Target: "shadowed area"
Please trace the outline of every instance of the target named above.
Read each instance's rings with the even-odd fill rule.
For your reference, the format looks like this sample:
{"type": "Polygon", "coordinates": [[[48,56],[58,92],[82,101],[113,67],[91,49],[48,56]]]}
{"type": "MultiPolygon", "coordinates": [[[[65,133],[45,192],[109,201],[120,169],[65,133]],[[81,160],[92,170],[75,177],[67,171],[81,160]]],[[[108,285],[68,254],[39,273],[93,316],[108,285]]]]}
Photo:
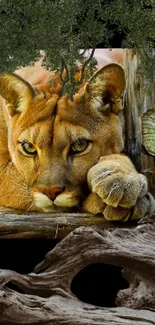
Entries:
{"type": "Polygon", "coordinates": [[[3,269],[8,269],[16,271],[16,272],[24,274],[32,272],[35,266],[39,263],[44,259],[45,255],[48,251],[52,250],[59,240],[57,239],[5,239],[0,239],[0,245],[1,249],[2,247],[4,248],[0,250],[0,268],[3,269]]]}
{"type": "Polygon", "coordinates": [[[88,303],[98,306],[107,307],[116,307],[115,300],[118,291],[122,289],[128,288],[128,282],[122,277],[121,272],[122,268],[118,266],[97,263],[89,265],[79,272],[72,282],[71,288],[73,293],[81,300],[88,303]]]}

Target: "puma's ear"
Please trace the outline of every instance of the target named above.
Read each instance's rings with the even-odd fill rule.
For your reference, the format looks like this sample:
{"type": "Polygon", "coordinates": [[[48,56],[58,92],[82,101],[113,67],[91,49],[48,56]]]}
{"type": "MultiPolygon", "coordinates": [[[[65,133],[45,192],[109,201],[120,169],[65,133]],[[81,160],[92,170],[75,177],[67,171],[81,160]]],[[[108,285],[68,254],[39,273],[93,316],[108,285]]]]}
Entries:
{"type": "Polygon", "coordinates": [[[95,74],[86,85],[85,88],[85,94],[88,101],[89,99],[93,108],[98,110],[99,111],[109,111],[109,110],[115,113],[117,113],[123,108],[122,105],[122,98],[124,91],[126,87],[125,73],[123,68],[121,65],[114,63],[107,65],[95,73],[95,74]]]}
{"type": "Polygon", "coordinates": [[[12,73],[5,73],[0,75],[0,95],[11,105],[8,105],[9,113],[12,116],[17,113],[21,113],[26,110],[31,99],[37,94],[34,88],[26,81],[17,75],[12,73]]]}

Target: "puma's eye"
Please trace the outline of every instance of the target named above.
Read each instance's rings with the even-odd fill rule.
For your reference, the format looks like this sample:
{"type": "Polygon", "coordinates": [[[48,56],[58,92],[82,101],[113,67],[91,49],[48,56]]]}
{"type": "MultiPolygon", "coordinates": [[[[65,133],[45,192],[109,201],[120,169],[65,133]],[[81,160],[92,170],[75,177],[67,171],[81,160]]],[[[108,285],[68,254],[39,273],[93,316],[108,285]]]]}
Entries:
{"type": "Polygon", "coordinates": [[[86,150],[90,142],[90,141],[83,138],[76,140],[73,144],[72,143],[71,150],[73,154],[76,153],[80,153],[86,150]]]}
{"type": "Polygon", "coordinates": [[[37,151],[33,145],[32,143],[28,142],[22,142],[21,144],[22,148],[24,151],[26,153],[30,155],[36,155],[37,151]]]}

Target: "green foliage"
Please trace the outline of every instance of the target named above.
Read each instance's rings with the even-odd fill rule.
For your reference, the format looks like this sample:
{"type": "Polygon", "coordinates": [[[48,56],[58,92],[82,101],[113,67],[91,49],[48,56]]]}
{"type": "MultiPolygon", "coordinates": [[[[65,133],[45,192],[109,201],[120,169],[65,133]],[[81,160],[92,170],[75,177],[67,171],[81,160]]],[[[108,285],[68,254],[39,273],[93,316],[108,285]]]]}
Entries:
{"type": "MultiPolygon", "coordinates": [[[[117,34],[123,35],[122,47],[134,48],[143,56],[144,71],[146,66],[145,62],[150,62],[151,70],[147,69],[147,75],[150,76],[149,72],[155,71],[155,59],[151,52],[155,44],[155,0],[85,0],[13,0],[0,0],[0,51],[1,55],[0,66],[0,72],[5,71],[13,71],[18,67],[32,64],[40,55],[40,49],[46,53],[43,64],[49,69],[55,70],[62,75],[62,71],[66,71],[68,79],[64,86],[64,91],[70,92],[71,97],[74,93],[76,88],[76,83],[73,75],[77,69],[77,61],[86,66],[85,62],[86,58],[81,53],[79,49],[83,49],[83,53],[87,50],[91,48],[93,49],[100,44],[104,47],[111,47],[112,41],[117,34]]],[[[88,60],[87,65],[90,69],[91,74],[94,70],[95,62],[88,60]]],[[[87,76],[88,69],[84,69],[82,78],[87,76]]]]}

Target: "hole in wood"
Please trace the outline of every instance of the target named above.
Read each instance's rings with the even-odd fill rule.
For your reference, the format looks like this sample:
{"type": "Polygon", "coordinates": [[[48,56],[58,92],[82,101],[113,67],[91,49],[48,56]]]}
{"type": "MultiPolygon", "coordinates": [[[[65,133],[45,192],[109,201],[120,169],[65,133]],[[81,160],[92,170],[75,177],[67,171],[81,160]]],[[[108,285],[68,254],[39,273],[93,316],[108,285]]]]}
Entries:
{"type": "Polygon", "coordinates": [[[128,288],[129,286],[128,282],[124,279],[121,273],[122,267],[106,264],[97,263],[89,265],[80,271],[75,277],[72,282],[71,286],[71,290],[74,295],[82,301],[91,304],[98,306],[107,307],[116,307],[115,301],[118,291],[122,289],[128,288]]]}

